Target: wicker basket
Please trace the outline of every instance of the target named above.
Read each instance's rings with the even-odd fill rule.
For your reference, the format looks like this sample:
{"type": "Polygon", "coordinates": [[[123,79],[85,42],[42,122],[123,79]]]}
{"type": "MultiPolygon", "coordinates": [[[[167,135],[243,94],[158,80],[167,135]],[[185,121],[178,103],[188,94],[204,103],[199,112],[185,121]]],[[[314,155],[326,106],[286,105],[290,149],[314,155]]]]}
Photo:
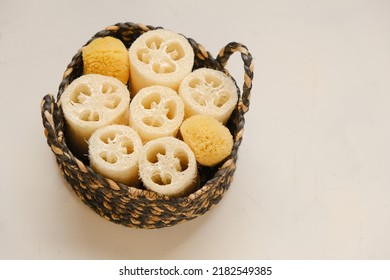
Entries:
{"type": "MultiPolygon", "coordinates": [[[[44,130],[47,142],[55,156],[58,165],[67,182],[84,203],[91,207],[96,213],[113,222],[131,227],[152,229],[172,226],[185,221],[193,219],[203,214],[219,202],[231,184],[236,165],[238,149],[242,140],[244,124],[244,114],[248,111],[253,74],[252,57],[244,45],[234,42],[230,43],[223,48],[215,59],[199,44],[194,39],[187,38],[195,53],[194,69],[205,67],[222,71],[228,74],[225,66],[230,56],[236,52],[240,52],[244,65],[244,81],[242,95],[237,87],[239,101],[227,125],[233,135],[234,143],[233,150],[227,159],[219,165],[213,168],[198,167],[201,175],[201,187],[193,193],[185,197],[176,198],[161,195],[143,188],[136,188],[117,183],[98,174],[89,167],[87,159],[77,158],[68,147],[64,135],[64,119],[59,99],[65,88],[75,79],[82,75],[83,65],[81,49],[75,55],[65,71],[59,89],[56,102],[52,95],[47,95],[42,99],[41,108],[44,130]]],[[[136,38],[145,32],[162,27],[147,26],[128,22],[119,23],[108,27],[94,35],[86,44],[98,37],[112,36],[120,39],[128,49],[136,38]]]]}

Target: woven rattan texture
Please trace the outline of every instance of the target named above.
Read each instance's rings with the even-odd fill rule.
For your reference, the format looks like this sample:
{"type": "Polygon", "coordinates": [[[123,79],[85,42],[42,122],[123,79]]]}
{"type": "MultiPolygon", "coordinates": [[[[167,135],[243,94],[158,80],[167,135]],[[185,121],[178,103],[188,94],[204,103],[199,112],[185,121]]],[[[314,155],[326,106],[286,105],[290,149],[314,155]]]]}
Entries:
{"type": "MultiPolygon", "coordinates": [[[[44,97],[41,103],[41,111],[45,135],[49,146],[54,154],[58,165],[63,175],[73,190],[81,200],[101,216],[111,221],[125,226],[150,229],[171,226],[193,219],[205,213],[220,201],[231,184],[236,167],[237,155],[242,139],[245,121],[244,116],[248,109],[253,76],[253,68],[252,57],[245,46],[239,43],[233,42],[223,47],[216,58],[215,58],[193,39],[187,38],[195,53],[194,69],[205,67],[223,71],[228,74],[225,68],[230,56],[236,52],[240,52],[244,65],[244,81],[242,94],[237,86],[239,101],[227,125],[233,135],[234,143],[233,150],[227,159],[219,165],[213,168],[200,167],[201,181],[200,188],[189,196],[177,198],[164,196],[145,189],[131,187],[117,183],[98,174],[89,167],[87,159],[76,157],[67,145],[64,132],[66,125],[59,100],[65,88],[75,79],[82,75],[83,69],[83,63],[80,49],[68,65],[58,90],[57,101],[50,93],[44,97]]],[[[98,37],[112,36],[121,40],[127,48],[143,33],[160,27],[155,27],[127,22],[110,26],[95,34],[86,44],[98,37]]]]}

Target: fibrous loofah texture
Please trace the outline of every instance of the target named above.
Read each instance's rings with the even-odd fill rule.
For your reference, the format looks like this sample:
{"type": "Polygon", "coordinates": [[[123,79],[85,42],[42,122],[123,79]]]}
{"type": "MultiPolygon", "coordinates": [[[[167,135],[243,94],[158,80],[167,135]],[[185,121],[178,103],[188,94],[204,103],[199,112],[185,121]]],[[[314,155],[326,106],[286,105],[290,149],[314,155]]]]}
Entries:
{"type": "Polygon", "coordinates": [[[101,38],[97,38],[82,49],[83,67],[84,74],[98,74],[115,77],[125,84],[127,84],[129,77],[129,60],[128,51],[122,41],[116,38],[109,36],[101,38]]]}
{"type": "Polygon", "coordinates": [[[192,70],[194,62],[194,53],[192,48],[188,41],[184,36],[168,30],[159,29],[157,30],[149,31],[139,36],[129,48],[130,68],[130,81],[131,93],[135,94],[142,88],[153,85],[162,85],[177,90],[182,79],[189,74],[192,70]]]}
{"type": "Polygon", "coordinates": [[[185,117],[187,118],[195,115],[204,114],[211,115],[221,122],[225,124],[229,118],[237,103],[238,98],[237,89],[232,79],[222,72],[213,69],[201,68],[194,71],[184,78],[181,83],[179,89],[179,94],[184,101],[185,107],[185,117]]]}
{"type": "Polygon", "coordinates": [[[148,189],[164,195],[173,196],[177,197],[186,195],[193,191],[196,186],[197,180],[197,167],[196,160],[193,153],[187,145],[182,141],[173,137],[163,137],[149,141],[149,142],[144,145],[139,160],[140,176],[144,184],[148,189]]]}
{"type": "Polygon", "coordinates": [[[135,186],[139,184],[138,173],[138,160],[139,152],[142,147],[142,142],[136,131],[128,126],[122,125],[111,125],[95,130],[89,141],[89,154],[90,164],[93,169],[104,176],[113,180],[116,182],[125,184],[131,186],[135,186]]]}
{"type": "Polygon", "coordinates": [[[184,104],[182,100],[175,91],[170,88],[162,86],[152,86],[141,89],[133,99],[130,105],[130,110],[129,123],[138,133],[144,142],[160,137],[167,136],[176,136],[184,116],[184,104]]]}
{"type": "Polygon", "coordinates": [[[67,125],[67,140],[75,153],[79,155],[84,155],[88,153],[88,149],[87,142],[94,131],[102,127],[112,124],[128,124],[128,109],[130,101],[130,97],[129,92],[126,86],[116,78],[95,74],[89,74],[80,77],[72,82],[65,90],[61,97],[61,103],[64,115],[67,125]]]}
{"type": "Polygon", "coordinates": [[[180,131],[185,143],[189,146],[194,153],[197,161],[202,165],[207,166],[214,166],[222,161],[231,153],[233,145],[233,138],[228,128],[211,116],[205,115],[195,115],[185,120],[181,126],[180,131]]]}

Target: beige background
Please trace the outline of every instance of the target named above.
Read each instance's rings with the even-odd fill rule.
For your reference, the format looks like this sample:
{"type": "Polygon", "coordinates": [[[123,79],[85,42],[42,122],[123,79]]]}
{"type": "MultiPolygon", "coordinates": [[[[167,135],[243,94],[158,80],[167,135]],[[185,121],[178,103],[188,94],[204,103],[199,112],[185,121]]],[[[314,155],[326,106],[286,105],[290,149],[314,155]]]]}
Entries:
{"type": "MultiPolygon", "coordinates": [[[[385,0],[347,1],[203,1],[28,1],[0,0],[0,128],[0,258],[5,259],[390,259],[390,254],[390,16],[390,2],[385,0]],[[128,21],[160,26],[177,31],[195,39],[214,55],[229,41],[245,43],[254,57],[255,75],[250,110],[246,116],[246,127],[235,177],[230,189],[219,205],[205,215],[190,222],[170,228],[152,231],[131,229],[108,222],[90,210],[68,188],[57,168],[54,157],[45,141],[39,107],[41,99],[47,93],[55,94],[66,66],[78,49],[96,32],[111,24],[128,21]]],[[[241,84],[243,71],[240,55],[235,55],[227,67],[241,84]]]]}

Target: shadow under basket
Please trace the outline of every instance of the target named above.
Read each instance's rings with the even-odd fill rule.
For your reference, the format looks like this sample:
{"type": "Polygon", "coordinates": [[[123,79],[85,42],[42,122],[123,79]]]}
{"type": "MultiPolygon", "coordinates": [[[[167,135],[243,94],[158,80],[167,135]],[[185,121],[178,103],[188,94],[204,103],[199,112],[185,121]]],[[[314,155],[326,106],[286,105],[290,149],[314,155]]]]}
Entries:
{"type": "MultiPolygon", "coordinates": [[[[41,103],[41,111],[45,135],[49,146],[54,154],[58,165],[63,175],[73,190],[81,200],[101,216],[115,223],[130,227],[151,229],[172,226],[195,218],[205,213],[220,201],[231,184],[236,166],[238,149],[241,143],[244,129],[244,114],[248,111],[250,94],[252,86],[253,72],[252,58],[246,47],[240,43],[232,42],[223,47],[215,59],[199,44],[195,40],[186,37],[195,52],[194,69],[205,67],[221,71],[229,75],[225,67],[231,55],[236,52],[240,52],[244,67],[244,81],[242,91],[237,87],[239,98],[238,102],[227,124],[229,129],[233,136],[234,144],[231,154],[220,164],[213,168],[200,167],[199,172],[201,176],[200,186],[196,191],[186,197],[169,197],[141,188],[130,187],[105,178],[91,169],[86,159],[76,157],[67,145],[64,132],[65,124],[64,118],[59,100],[65,88],[74,80],[83,74],[83,65],[81,48],[72,59],[65,72],[57,94],[57,102],[52,95],[45,95],[41,103]]],[[[120,39],[127,48],[142,34],[150,30],[161,28],[128,22],[110,26],[95,34],[85,45],[99,37],[111,36],[120,39]]]]}

